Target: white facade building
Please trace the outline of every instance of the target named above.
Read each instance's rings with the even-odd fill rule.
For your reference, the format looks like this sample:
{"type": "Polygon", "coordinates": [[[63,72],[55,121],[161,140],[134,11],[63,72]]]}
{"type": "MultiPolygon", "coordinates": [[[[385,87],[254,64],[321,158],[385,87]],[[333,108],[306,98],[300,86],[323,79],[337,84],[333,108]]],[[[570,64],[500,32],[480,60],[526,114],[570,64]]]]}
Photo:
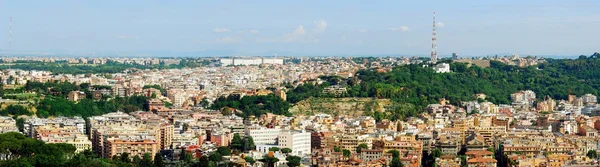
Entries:
{"type": "Polygon", "coordinates": [[[450,69],[450,65],[446,63],[442,63],[437,65],[434,67],[434,69],[436,72],[437,73],[447,73],[451,72],[450,69]]]}
{"type": "MultiPolygon", "coordinates": [[[[280,129],[260,128],[258,129],[247,129],[246,128],[245,133],[253,138],[255,145],[272,145],[277,143],[277,138],[281,130],[282,129],[280,129]]],[[[310,138],[310,133],[309,135],[309,140],[310,138]]]]}
{"type": "Polygon", "coordinates": [[[283,64],[283,59],[269,58],[235,58],[233,59],[220,59],[220,64],[221,62],[222,66],[235,65],[251,65],[270,64],[283,64]]]}
{"type": "Polygon", "coordinates": [[[304,131],[284,130],[279,134],[278,139],[278,144],[279,148],[290,148],[292,151],[291,155],[300,156],[304,155],[311,154],[311,133],[306,132],[304,131]]]}

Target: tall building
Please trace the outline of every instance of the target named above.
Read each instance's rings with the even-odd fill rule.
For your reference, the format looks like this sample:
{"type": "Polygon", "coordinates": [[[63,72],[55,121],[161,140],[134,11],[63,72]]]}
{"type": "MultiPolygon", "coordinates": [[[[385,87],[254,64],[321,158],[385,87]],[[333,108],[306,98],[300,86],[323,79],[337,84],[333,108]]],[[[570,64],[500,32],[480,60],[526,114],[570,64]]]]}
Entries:
{"type": "Polygon", "coordinates": [[[452,53],[452,59],[454,60],[458,60],[459,58],[458,59],[458,54],[456,53],[452,53]]]}
{"type": "Polygon", "coordinates": [[[303,131],[287,130],[282,130],[278,136],[278,144],[279,148],[290,148],[292,151],[292,155],[300,156],[308,154],[312,153],[311,152],[311,133],[303,131]]]}
{"type": "MultiPolygon", "coordinates": [[[[269,144],[276,144],[277,140],[277,136],[278,136],[281,130],[281,129],[262,128],[254,129],[247,128],[245,132],[247,136],[252,136],[253,140],[256,145],[269,144]]],[[[309,133],[309,137],[310,139],[310,135],[309,133]]]]}

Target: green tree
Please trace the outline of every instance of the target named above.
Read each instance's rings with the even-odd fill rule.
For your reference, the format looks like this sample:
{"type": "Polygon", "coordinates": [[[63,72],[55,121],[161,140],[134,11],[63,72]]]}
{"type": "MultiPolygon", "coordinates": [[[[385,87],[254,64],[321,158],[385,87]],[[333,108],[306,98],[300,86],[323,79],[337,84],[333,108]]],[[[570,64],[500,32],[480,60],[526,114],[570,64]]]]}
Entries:
{"type": "Polygon", "coordinates": [[[247,136],[244,140],[243,145],[244,143],[244,146],[243,151],[254,150],[256,146],[255,146],[253,138],[251,136],[247,136]]]}
{"type": "Polygon", "coordinates": [[[276,152],[280,150],[280,148],[278,147],[273,147],[269,148],[269,152],[270,151],[276,152]]]}
{"type": "Polygon", "coordinates": [[[122,162],[126,163],[130,163],[131,161],[131,159],[129,157],[129,153],[125,152],[123,153],[121,153],[120,160],[122,162]]]}
{"type": "Polygon", "coordinates": [[[223,160],[223,156],[218,152],[213,152],[211,155],[210,153],[209,160],[214,162],[218,162],[223,160]]]}
{"type": "Polygon", "coordinates": [[[295,156],[287,156],[286,159],[288,161],[287,165],[290,167],[296,167],[301,165],[301,157],[295,156]]]}
{"type": "Polygon", "coordinates": [[[344,157],[350,157],[351,155],[351,151],[346,149],[343,149],[342,152],[344,157]]]}
{"type": "Polygon", "coordinates": [[[390,164],[390,167],[403,167],[403,165],[400,160],[400,152],[397,150],[391,150],[387,152],[392,154],[392,160],[390,164]]]}
{"type": "Polygon", "coordinates": [[[339,147],[335,146],[334,147],[334,152],[341,152],[342,151],[339,147]]]}
{"type": "Polygon", "coordinates": [[[241,136],[240,137],[239,133],[235,133],[232,139],[231,143],[231,147],[236,150],[243,150],[243,142],[241,136]]]}
{"type": "Polygon", "coordinates": [[[150,167],[154,164],[153,163],[152,157],[150,153],[144,153],[142,159],[140,163],[140,166],[145,167],[150,167]]]}
{"type": "Polygon", "coordinates": [[[20,132],[24,132],[24,126],[25,120],[22,118],[16,118],[16,125],[18,129],[20,132]]]}
{"type": "Polygon", "coordinates": [[[586,155],[588,157],[592,159],[597,159],[598,157],[597,151],[595,150],[589,150],[586,155]]]}
{"type": "Polygon", "coordinates": [[[281,152],[287,155],[288,154],[292,152],[293,151],[289,148],[283,148],[282,147],[281,152]]]}
{"type": "Polygon", "coordinates": [[[155,155],[154,160],[153,162],[154,166],[159,167],[164,167],[165,165],[163,161],[163,158],[161,153],[159,152],[158,151],[155,155]]]}
{"type": "Polygon", "coordinates": [[[141,159],[139,155],[137,155],[133,157],[133,159],[132,163],[136,165],[137,166],[142,166],[141,161],[141,159]]]}
{"type": "Polygon", "coordinates": [[[431,155],[435,158],[439,158],[442,154],[441,150],[439,148],[435,148],[434,150],[433,148],[431,155]]]}
{"type": "Polygon", "coordinates": [[[269,156],[265,156],[261,161],[265,162],[267,165],[267,167],[275,167],[275,162],[276,164],[279,160],[278,158],[269,156]]]}
{"type": "Polygon", "coordinates": [[[256,162],[252,157],[248,156],[247,156],[244,158],[246,162],[252,164],[250,165],[254,165],[255,161],[256,162]]]}
{"type": "Polygon", "coordinates": [[[188,163],[192,162],[193,158],[191,157],[193,156],[186,152],[185,149],[182,149],[180,157],[180,161],[181,160],[188,163]]]}
{"type": "Polygon", "coordinates": [[[218,148],[217,149],[217,153],[218,151],[221,155],[226,156],[232,155],[231,154],[231,149],[228,148],[230,147],[222,146],[218,148]]]}
{"type": "Polygon", "coordinates": [[[368,149],[368,145],[364,143],[362,143],[358,145],[356,149],[357,154],[358,153],[362,153],[360,152],[364,149],[368,149]]]}
{"type": "Polygon", "coordinates": [[[197,164],[199,165],[196,165],[200,167],[209,166],[210,162],[209,157],[208,157],[204,155],[201,157],[200,157],[197,164]]]}

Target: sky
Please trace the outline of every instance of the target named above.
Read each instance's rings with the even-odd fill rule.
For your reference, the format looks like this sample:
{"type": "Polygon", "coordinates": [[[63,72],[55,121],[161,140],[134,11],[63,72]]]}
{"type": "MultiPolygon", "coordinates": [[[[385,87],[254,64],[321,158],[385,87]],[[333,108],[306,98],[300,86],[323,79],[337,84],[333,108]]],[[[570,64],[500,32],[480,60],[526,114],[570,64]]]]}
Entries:
{"type": "Polygon", "coordinates": [[[203,54],[222,54],[263,56],[277,54],[285,56],[320,55],[325,56],[348,55],[407,55],[428,56],[431,50],[432,14],[436,12],[438,54],[444,57],[454,52],[466,56],[479,56],[499,54],[540,55],[588,55],[600,50],[599,30],[600,22],[599,0],[504,0],[500,1],[484,0],[420,0],[416,1],[380,0],[376,1],[336,0],[295,1],[291,0],[241,0],[237,1],[221,0],[216,1],[178,0],[163,1],[155,0],[109,0],[95,1],[73,0],[32,1],[14,0],[0,0],[0,26],[0,49],[8,50],[8,17],[13,16],[12,34],[14,51],[63,51],[86,52],[195,52],[203,54]]]}

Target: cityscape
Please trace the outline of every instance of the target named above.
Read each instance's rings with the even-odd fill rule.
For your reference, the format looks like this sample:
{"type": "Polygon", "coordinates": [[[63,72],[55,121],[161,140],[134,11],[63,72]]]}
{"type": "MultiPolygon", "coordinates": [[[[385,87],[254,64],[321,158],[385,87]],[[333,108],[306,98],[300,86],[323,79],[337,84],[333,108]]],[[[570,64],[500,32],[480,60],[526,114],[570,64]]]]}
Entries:
{"type": "MultiPolygon", "coordinates": [[[[512,28],[514,44],[505,43],[519,53],[495,50],[499,43],[491,41],[488,47],[483,41],[468,43],[469,35],[459,37],[462,20],[454,17],[476,18],[480,17],[500,18],[497,25],[514,23],[503,19],[506,13],[480,11],[483,6],[493,7],[506,5],[538,11],[518,13],[526,17],[545,18],[539,24],[556,20],[554,14],[538,8],[583,10],[600,3],[582,0],[570,3],[558,2],[474,2],[473,10],[445,3],[434,12],[418,1],[401,8],[420,15],[412,19],[399,16],[403,26],[363,29],[353,33],[372,33],[369,37],[363,36],[366,42],[346,42],[358,36],[342,35],[342,40],[331,42],[333,38],[325,33],[347,32],[335,24],[355,27],[337,14],[353,11],[385,20],[388,12],[406,12],[389,9],[400,2],[384,2],[376,5],[357,2],[339,2],[343,10],[330,2],[301,4],[294,2],[181,2],[142,2],[115,7],[119,2],[57,2],[67,11],[79,11],[83,18],[100,9],[114,10],[115,14],[94,17],[99,21],[79,20],[77,32],[62,34],[64,42],[49,35],[32,37],[27,32],[35,34],[57,31],[52,27],[33,29],[26,27],[43,18],[15,11],[31,5],[25,2],[0,2],[0,17],[7,17],[6,44],[0,47],[0,166],[13,167],[95,166],[114,167],[399,167],[600,167],[600,105],[597,97],[600,93],[600,53],[596,52],[598,41],[571,48],[570,38],[539,48],[524,34],[520,35],[512,28]],[[189,44],[163,36],[153,27],[144,28],[138,26],[152,24],[161,27],[168,23],[176,23],[181,30],[170,35],[189,36],[187,29],[209,28],[208,34],[230,34],[216,40],[217,44],[193,40],[200,51],[183,50],[189,44]],[[119,35],[114,42],[97,36],[114,31],[110,24],[100,31],[85,24],[103,27],[100,23],[117,17],[136,18],[122,29],[133,29],[139,35],[119,35]],[[150,15],[155,12],[183,16],[196,9],[217,10],[205,23],[187,23],[185,28],[179,19],[161,20],[150,15]],[[276,17],[273,22],[286,23],[294,18],[314,15],[314,9],[321,18],[311,22],[313,26],[278,26],[266,22],[243,28],[251,17],[263,19],[276,17]],[[280,12],[275,7],[304,12],[279,16],[246,13],[248,9],[280,12]],[[275,38],[258,37],[282,27],[295,29],[275,38]],[[399,45],[387,45],[389,36],[414,32],[419,35],[403,36],[399,45]],[[100,35],[76,35],[92,30],[100,35]],[[381,47],[368,44],[381,39],[381,47]],[[139,51],[145,49],[170,50],[151,52],[139,51]],[[41,44],[31,39],[54,41],[41,44]],[[474,50],[467,49],[456,45],[471,45],[474,50]],[[410,24],[424,19],[422,26],[410,24]],[[529,45],[529,51],[515,45],[529,45]],[[479,11],[481,16],[465,14],[479,11]],[[240,18],[230,19],[230,14],[240,18]],[[405,41],[415,42],[405,46],[405,41]]],[[[563,24],[580,23],[575,17],[588,13],[571,11],[563,24]]],[[[50,20],[66,14],[61,12],[47,15],[50,20]]],[[[592,24],[600,23],[598,12],[593,14],[592,24]]],[[[551,30],[560,37],[562,31],[560,27],[551,30]]],[[[523,32],[529,31],[528,25],[522,25],[523,32]]],[[[470,29],[476,37],[478,29],[470,29]]]]}

